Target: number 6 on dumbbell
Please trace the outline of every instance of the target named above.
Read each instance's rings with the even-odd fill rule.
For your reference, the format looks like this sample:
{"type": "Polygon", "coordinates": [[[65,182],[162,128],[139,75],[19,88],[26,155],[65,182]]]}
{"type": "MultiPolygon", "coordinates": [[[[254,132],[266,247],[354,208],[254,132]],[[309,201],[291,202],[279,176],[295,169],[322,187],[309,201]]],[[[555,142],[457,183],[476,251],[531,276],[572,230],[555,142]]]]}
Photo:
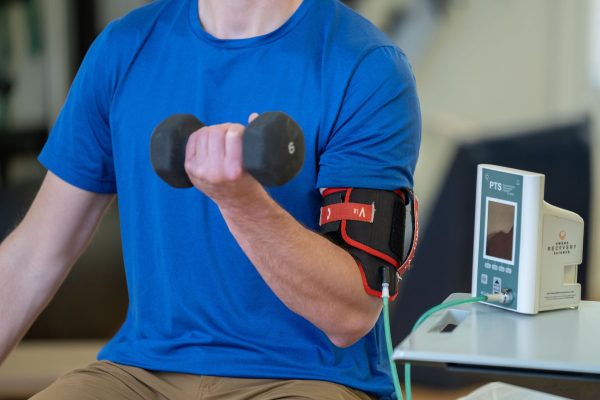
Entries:
{"type": "MultiPolygon", "coordinates": [[[[266,186],[279,186],[285,184],[297,174],[303,165],[305,149],[304,137],[301,128],[292,118],[281,112],[267,112],[262,114],[246,127],[243,137],[243,168],[262,184],[266,186]]],[[[157,175],[170,185],[177,188],[185,188],[193,186],[184,168],[186,144],[192,133],[205,125],[194,116],[189,114],[176,114],[161,122],[152,132],[150,151],[152,165],[157,175]]]]}

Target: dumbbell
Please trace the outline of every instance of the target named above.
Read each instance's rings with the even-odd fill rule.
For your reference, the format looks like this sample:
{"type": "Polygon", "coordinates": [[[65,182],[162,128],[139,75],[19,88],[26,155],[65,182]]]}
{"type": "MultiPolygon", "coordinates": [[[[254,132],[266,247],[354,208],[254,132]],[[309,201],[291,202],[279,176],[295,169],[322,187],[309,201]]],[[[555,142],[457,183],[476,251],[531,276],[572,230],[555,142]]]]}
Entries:
{"type": "MultiPolygon", "coordinates": [[[[281,112],[265,112],[259,116],[247,126],[242,138],[243,167],[248,172],[264,186],[279,186],[285,184],[297,174],[303,165],[305,150],[304,134],[298,124],[286,114],[281,112]]],[[[186,144],[192,133],[205,126],[201,121],[191,114],[176,114],[169,117],[156,126],[151,136],[150,153],[153,168],[159,177],[163,179],[167,184],[176,188],[187,188],[193,186],[184,168],[186,144]]]]}

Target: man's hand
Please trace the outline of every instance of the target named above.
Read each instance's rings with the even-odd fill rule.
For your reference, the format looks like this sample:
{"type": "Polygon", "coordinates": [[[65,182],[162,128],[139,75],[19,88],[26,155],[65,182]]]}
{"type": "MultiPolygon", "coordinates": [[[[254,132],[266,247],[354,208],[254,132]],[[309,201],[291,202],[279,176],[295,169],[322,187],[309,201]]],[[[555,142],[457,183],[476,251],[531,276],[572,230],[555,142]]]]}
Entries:
{"type": "MultiPolygon", "coordinates": [[[[208,196],[220,206],[234,206],[241,203],[250,194],[258,190],[263,190],[260,184],[249,174],[243,169],[242,138],[245,128],[242,124],[226,123],[217,125],[203,127],[191,135],[186,146],[185,169],[194,186],[208,196]]],[[[249,116],[248,123],[252,122],[259,114],[254,113],[249,116]]]]}

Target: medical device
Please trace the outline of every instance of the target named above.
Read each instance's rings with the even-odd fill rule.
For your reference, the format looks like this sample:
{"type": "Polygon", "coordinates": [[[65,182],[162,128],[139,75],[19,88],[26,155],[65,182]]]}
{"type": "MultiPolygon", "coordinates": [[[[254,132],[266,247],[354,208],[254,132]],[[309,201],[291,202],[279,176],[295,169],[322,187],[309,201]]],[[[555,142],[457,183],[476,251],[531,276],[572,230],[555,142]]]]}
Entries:
{"type": "Polygon", "coordinates": [[[580,215],[551,205],[544,201],[544,175],[537,173],[491,165],[478,165],[472,280],[472,296],[485,295],[498,301],[485,301],[488,304],[525,314],[533,314],[544,311],[578,306],[581,298],[581,286],[577,281],[578,264],[582,263],[584,223],[580,215]]]}

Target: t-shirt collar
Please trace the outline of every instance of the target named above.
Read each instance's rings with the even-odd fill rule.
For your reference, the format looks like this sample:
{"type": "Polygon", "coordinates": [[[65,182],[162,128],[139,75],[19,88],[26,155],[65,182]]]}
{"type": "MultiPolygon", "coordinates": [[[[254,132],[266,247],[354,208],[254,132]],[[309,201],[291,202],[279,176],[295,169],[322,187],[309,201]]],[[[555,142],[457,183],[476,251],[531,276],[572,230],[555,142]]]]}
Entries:
{"type": "Polygon", "coordinates": [[[189,20],[191,28],[195,35],[215,46],[225,48],[246,48],[259,46],[273,42],[286,35],[302,18],[315,0],[304,0],[289,19],[283,25],[271,32],[266,34],[254,37],[241,39],[221,39],[214,36],[205,31],[199,20],[198,5],[198,0],[189,0],[189,20]]]}

